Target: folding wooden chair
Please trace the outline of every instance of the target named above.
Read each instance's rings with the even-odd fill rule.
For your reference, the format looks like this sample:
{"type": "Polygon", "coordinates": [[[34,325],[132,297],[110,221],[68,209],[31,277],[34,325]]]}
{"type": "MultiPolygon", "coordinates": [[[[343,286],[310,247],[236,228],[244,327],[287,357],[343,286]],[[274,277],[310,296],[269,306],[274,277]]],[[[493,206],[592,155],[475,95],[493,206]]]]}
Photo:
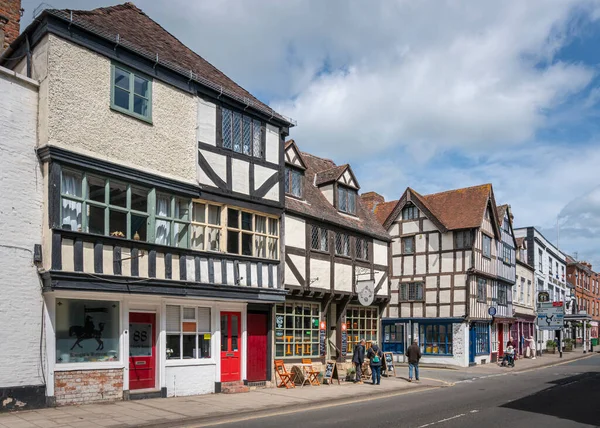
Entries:
{"type": "Polygon", "coordinates": [[[320,385],[318,377],[320,372],[316,370],[313,369],[312,364],[312,360],[303,358],[302,360],[303,370],[311,385],[312,386],[320,386],[320,385]]]}
{"type": "Polygon", "coordinates": [[[281,387],[285,386],[286,389],[295,388],[295,384],[294,379],[295,375],[293,373],[289,373],[286,368],[284,364],[283,360],[275,360],[275,367],[276,373],[279,377],[280,381],[276,387],[281,387]]]}

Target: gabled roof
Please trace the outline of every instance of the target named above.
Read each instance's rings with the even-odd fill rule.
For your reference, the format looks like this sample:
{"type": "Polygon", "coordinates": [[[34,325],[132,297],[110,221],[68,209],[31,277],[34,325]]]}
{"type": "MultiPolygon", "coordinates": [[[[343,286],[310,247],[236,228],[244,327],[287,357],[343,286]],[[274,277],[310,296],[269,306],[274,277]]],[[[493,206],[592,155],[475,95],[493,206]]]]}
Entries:
{"type": "Polygon", "coordinates": [[[503,220],[507,212],[509,207],[508,204],[504,204],[497,207],[498,221],[499,226],[501,226],[503,222],[503,220]]]}
{"type": "Polygon", "coordinates": [[[190,49],[132,3],[128,2],[123,4],[90,10],[50,9],[44,12],[71,22],[92,32],[97,35],[132,49],[139,54],[156,60],[160,63],[171,67],[179,72],[188,74],[192,71],[195,78],[218,92],[220,87],[224,95],[232,96],[240,102],[246,103],[250,106],[271,114],[278,119],[292,124],[290,120],[278,114],[247,91],[202,57],[190,49]]]}
{"type": "MultiPolygon", "coordinates": [[[[339,168],[332,160],[321,158],[305,152],[300,152],[307,168],[304,172],[303,193],[303,201],[290,197],[285,197],[285,206],[288,211],[301,215],[305,215],[314,219],[335,225],[341,228],[352,230],[358,233],[368,235],[386,241],[391,241],[389,234],[377,220],[371,211],[364,206],[359,197],[356,201],[356,216],[342,214],[328,201],[321,190],[315,183],[316,176],[325,171],[335,170],[339,168]]],[[[349,166],[343,165],[344,169],[349,166]]]]}
{"type": "Polygon", "coordinates": [[[344,172],[348,166],[346,163],[345,165],[337,166],[316,173],[316,178],[315,183],[318,187],[338,180],[344,172]]]}
{"type": "Polygon", "coordinates": [[[398,216],[406,203],[411,202],[421,210],[442,232],[481,227],[486,210],[489,206],[492,217],[492,221],[496,234],[498,234],[498,223],[495,200],[491,183],[482,185],[442,192],[423,196],[408,187],[400,200],[384,204],[379,204],[375,212],[378,219],[385,218],[383,225],[387,229],[398,216]],[[395,203],[394,209],[389,210],[389,203],[395,203]]]}
{"type": "Polygon", "coordinates": [[[289,164],[293,165],[298,168],[305,170],[306,168],[306,164],[299,149],[295,143],[296,142],[292,139],[285,142],[285,151],[286,153],[285,158],[285,162],[289,164]],[[288,150],[294,151],[294,155],[289,157],[289,162],[288,159],[288,150]],[[300,164],[300,165],[295,164],[296,159],[300,164]]]}

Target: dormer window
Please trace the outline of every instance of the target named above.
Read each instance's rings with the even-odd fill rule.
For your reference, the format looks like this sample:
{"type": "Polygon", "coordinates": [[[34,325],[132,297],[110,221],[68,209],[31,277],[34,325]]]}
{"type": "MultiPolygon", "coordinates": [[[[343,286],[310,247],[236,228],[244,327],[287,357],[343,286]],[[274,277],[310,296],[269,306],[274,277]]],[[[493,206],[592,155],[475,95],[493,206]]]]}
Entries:
{"type": "Polygon", "coordinates": [[[356,203],[357,191],[343,186],[338,186],[338,207],[339,211],[350,214],[355,215],[356,213],[356,203]]]}
{"type": "Polygon", "coordinates": [[[302,180],[304,175],[302,171],[298,169],[287,166],[285,168],[285,194],[293,196],[299,198],[303,198],[303,191],[302,180]]]}

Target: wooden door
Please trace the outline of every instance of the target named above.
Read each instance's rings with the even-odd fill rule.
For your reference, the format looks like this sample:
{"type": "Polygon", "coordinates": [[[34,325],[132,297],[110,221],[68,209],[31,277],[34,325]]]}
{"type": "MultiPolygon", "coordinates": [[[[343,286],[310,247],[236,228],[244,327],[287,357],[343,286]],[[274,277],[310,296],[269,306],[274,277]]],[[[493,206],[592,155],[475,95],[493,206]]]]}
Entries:
{"type": "Polygon", "coordinates": [[[237,312],[221,312],[221,382],[228,382],[237,381],[241,380],[241,313],[237,312]]]}
{"type": "Polygon", "coordinates": [[[503,356],[505,343],[504,342],[504,331],[503,324],[499,324],[497,325],[498,343],[498,354],[499,356],[503,356]]]}
{"type": "Polygon", "coordinates": [[[247,380],[255,382],[267,380],[267,351],[268,317],[266,313],[249,313],[247,316],[247,329],[248,333],[247,352],[247,380]]]}
{"type": "Polygon", "coordinates": [[[130,355],[129,362],[129,390],[156,388],[156,336],[155,332],[156,318],[155,314],[147,313],[129,313],[129,351],[130,355]]]}

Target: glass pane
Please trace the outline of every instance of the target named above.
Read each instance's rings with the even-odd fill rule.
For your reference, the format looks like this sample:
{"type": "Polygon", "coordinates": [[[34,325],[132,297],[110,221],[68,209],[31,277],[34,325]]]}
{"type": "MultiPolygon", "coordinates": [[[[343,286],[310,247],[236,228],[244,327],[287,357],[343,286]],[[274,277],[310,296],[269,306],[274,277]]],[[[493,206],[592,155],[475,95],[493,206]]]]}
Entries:
{"type": "Polygon", "coordinates": [[[219,251],[220,249],[220,230],[216,228],[210,228],[209,226],[208,231],[208,249],[212,251],[219,251]]]}
{"type": "Polygon", "coordinates": [[[252,236],[253,235],[244,233],[243,235],[242,233],[242,255],[251,256],[252,256],[252,236]]]}
{"type": "Polygon", "coordinates": [[[273,236],[278,236],[278,221],[279,220],[270,218],[269,221],[269,234],[273,236]]]}
{"type": "Polygon", "coordinates": [[[206,226],[192,226],[191,245],[192,249],[203,251],[205,248],[204,244],[205,236],[205,232],[206,226]]]}
{"type": "Polygon", "coordinates": [[[148,95],[149,81],[145,79],[138,76],[134,76],[134,93],[141,96],[148,99],[148,95]]]}
{"type": "Polygon", "coordinates": [[[61,225],[62,229],[76,231],[81,231],[81,222],[82,206],[81,202],[72,201],[64,198],[62,200],[62,214],[61,225]]]}
{"type": "Polygon", "coordinates": [[[165,220],[158,220],[157,218],[156,222],[155,239],[155,243],[161,245],[169,245],[170,241],[170,222],[165,220]]]}
{"type": "Polygon", "coordinates": [[[180,350],[180,334],[173,335],[167,334],[166,353],[168,359],[179,359],[181,355],[180,350]]]}
{"type": "Polygon", "coordinates": [[[99,178],[91,176],[87,177],[88,188],[88,192],[87,199],[99,202],[104,203],[106,202],[105,195],[105,181],[99,178]]]}
{"type": "Polygon", "coordinates": [[[130,356],[152,356],[152,325],[145,323],[130,323],[129,328],[130,338],[129,342],[130,356]]]}
{"type": "Polygon", "coordinates": [[[353,191],[349,191],[348,194],[348,212],[351,213],[355,213],[356,209],[356,192],[353,191]]]}
{"type": "Polygon", "coordinates": [[[227,251],[228,253],[239,254],[239,232],[235,232],[229,231],[227,233],[227,251]]]}
{"type": "Polygon", "coordinates": [[[262,258],[266,257],[266,237],[258,235],[256,235],[255,238],[255,256],[258,257],[262,257],[262,258]]]}
{"type": "Polygon", "coordinates": [[[131,226],[130,235],[131,239],[143,241],[147,241],[147,217],[143,216],[140,216],[133,214],[131,216],[131,226]]]}
{"type": "Polygon", "coordinates": [[[252,121],[250,117],[244,115],[243,120],[243,153],[247,155],[251,155],[252,139],[252,121]]]}
{"type": "Polygon", "coordinates": [[[240,113],[233,112],[233,150],[237,152],[242,152],[242,118],[240,113]]]}
{"type": "Polygon", "coordinates": [[[109,231],[111,236],[122,237],[120,238],[126,237],[127,225],[127,215],[125,212],[110,210],[109,215],[109,231]]]}
{"type": "Polygon", "coordinates": [[[221,351],[224,352],[228,351],[228,319],[227,315],[221,315],[221,351]]]}
{"type": "Polygon", "coordinates": [[[339,209],[342,211],[347,211],[347,192],[345,189],[339,188],[338,195],[338,199],[339,209]]]}
{"type": "Polygon", "coordinates": [[[284,181],[285,187],[284,185],[285,193],[292,193],[290,186],[290,180],[291,170],[290,168],[286,166],[284,176],[284,181]]]}
{"type": "Polygon", "coordinates": [[[92,205],[88,205],[87,209],[88,221],[87,225],[89,233],[105,235],[105,208],[97,207],[92,205]]]}
{"type": "Polygon", "coordinates": [[[231,319],[231,350],[234,351],[238,351],[238,316],[232,314],[231,319]]]}
{"type": "Polygon", "coordinates": [[[253,155],[256,157],[260,157],[261,155],[262,150],[261,145],[261,125],[260,121],[254,120],[253,123],[253,155]]]}
{"type": "Polygon", "coordinates": [[[170,217],[170,197],[166,195],[157,194],[156,199],[156,215],[159,216],[166,217],[170,217]]]}
{"type": "Polygon", "coordinates": [[[90,300],[68,299],[57,299],[56,304],[55,324],[56,336],[56,363],[96,362],[118,361],[120,349],[120,319],[119,302],[90,300]]]}
{"type": "Polygon", "coordinates": [[[149,102],[147,99],[134,95],[134,112],[142,116],[148,116],[148,108],[149,102]]]}
{"type": "Polygon", "coordinates": [[[119,87],[128,91],[130,88],[130,73],[117,67],[114,68],[114,73],[115,85],[119,87]]]}
{"type": "Polygon", "coordinates": [[[227,149],[232,149],[232,122],[231,111],[226,109],[222,109],[222,129],[223,147],[227,149]]]}
{"type": "Polygon", "coordinates": [[[268,245],[267,251],[268,249],[268,253],[267,257],[273,259],[277,259],[278,257],[278,239],[276,238],[268,238],[268,245]]]}
{"type": "Polygon", "coordinates": [[[82,197],[82,175],[78,173],[75,173],[67,171],[62,171],[62,194],[69,195],[78,197],[82,197]]]}
{"type": "Polygon", "coordinates": [[[252,219],[253,215],[251,213],[243,212],[242,213],[242,229],[245,230],[252,231],[253,229],[252,219]]]}
{"type": "Polygon", "coordinates": [[[220,225],[221,207],[212,205],[208,205],[208,223],[214,225],[220,225]]]}
{"type": "Polygon", "coordinates": [[[192,221],[201,223],[205,223],[206,221],[206,205],[201,203],[194,203],[193,206],[193,216],[192,221]]]}
{"type": "Polygon", "coordinates": [[[228,211],[228,217],[227,226],[229,227],[238,229],[239,227],[239,212],[240,211],[229,208],[228,211]]]}
{"type": "Polygon", "coordinates": [[[182,220],[188,220],[189,218],[189,200],[187,200],[176,198],[175,201],[175,218],[182,220]]]}
{"type": "Polygon", "coordinates": [[[182,335],[183,349],[183,359],[191,359],[196,358],[196,335],[182,335]]]}
{"type": "Polygon", "coordinates": [[[175,246],[183,248],[187,248],[188,244],[188,224],[174,223],[174,228],[175,246]]]}
{"type": "Polygon", "coordinates": [[[115,206],[126,207],[127,193],[127,189],[126,185],[118,182],[110,181],[110,198],[109,203],[115,206]]]}
{"type": "Polygon", "coordinates": [[[293,171],[292,174],[292,185],[291,192],[294,196],[301,197],[302,181],[302,175],[301,173],[297,171],[293,171]]]}
{"type": "Polygon", "coordinates": [[[130,109],[129,100],[129,93],[117,87],[115,87],[114,92],[114,104],[119,107],[124,108],[122,109],[128,110],[130,109]]]}
{"type": "Polygon", "coordinates": [[[200,354],[197,358],[210,358],[211,356],[210,350],[211,348],[210,344],[212,339],[208,338],[204,338],[204,334],[202,334],[198,336],[199,344],[199,350],[200,354]]]}
{"type": "Polygon", "coordinates": [[[144,189],[131,186],[131,209],[142,212],[147,212],[148,208],[147,204],[148,194],[148,190],[144,189]]]}
{"type": "Polygon", "coordinates": [[[256,227],[256,232],[262,233],[266,233],[266,217],[257,215],[255,215],[256,227]]]}

